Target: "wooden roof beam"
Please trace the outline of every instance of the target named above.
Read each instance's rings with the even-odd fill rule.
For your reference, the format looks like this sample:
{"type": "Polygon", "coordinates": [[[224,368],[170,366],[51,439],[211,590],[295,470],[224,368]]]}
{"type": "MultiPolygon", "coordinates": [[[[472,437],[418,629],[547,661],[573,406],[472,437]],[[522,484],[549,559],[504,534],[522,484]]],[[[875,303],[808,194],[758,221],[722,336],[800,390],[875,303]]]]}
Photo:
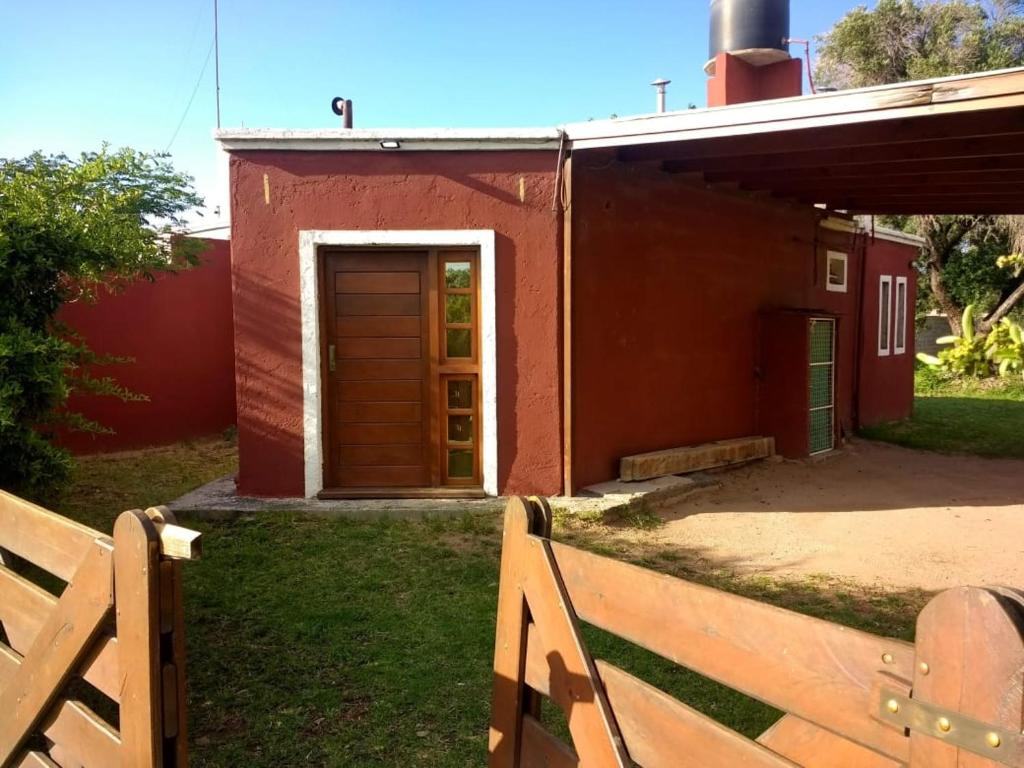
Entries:
{"type": "Polygon", "coordinates": [[[859,215],[991,215],[1024,215],[1024,201],[1000,202],[990,201],[969,201],[934,203],[927,202],[881,203],[859,205],[844,209],[850,214],[859,215]]]}
{"type": "MultiPolygon", "coordinates": [[[[875,162],[852,165],[782,168],[769,173],[758,171],[718,171],[702,174],[711,183],[730,181],[734,182],[758,184],[777,181],[781,178],[795,182],[855,182],[872,183],[879,178],[912,178],[927,183],[940,178],[958,182],[971,180],[975,178],[997,178],[1005,176],[1019,180],[1024,169],[1024,154],[968,158],[875,162]]],[[[676,163],[667,160],[663,165],[664,170],[670,173],[676,173],[676,163]]]]}
{"type": "Polygon", "coordinates": [[[654,158],[667,159],[702,159],[743,155],[784,153],[796,150],[881,147],[921,141],[995,137],[1007,134],[1020,134],[1022,130],[1021,112],[1024,105],[1024,94],[1020,94],[1014,107],[981,112],[918,115],[901,119],[885,119],[884,115],[870,122],[852,123],[839,119],[830,124],[805,128],[777,126],[773,130],[706,137],[697,134],[669,142],[643,142],[617,148],[617,156],[625,162],[640,161],[654,158]]]}
{"type": "Polygon", "coordinates": [[[1015,182],[959,184],[936,183],[928,184],[892,184],[883,179],[874,185],[859,184],[855,185],[837,184],[799,185],[776,184],[769,187],[773,192],[801,198],[827,199],[841,196],[846,198],[864,196],[876,197],[881,196],[963,196],[968,197],[992,195],[1024,197],[1024,181],[1018,178],[1015,182]]]}
{"type": "Polygon", "coordinates": [[[996,163],[998,158],[1007,156],[1024,157],[1024,131],[1016,133],[989,137],[930,139],[917,142],[877,145],[870,148],[855,146],[840,146],[828,148],[809,148],[795,143],[787,151],[779,153],[761,153],[755,144],[746,144],[747,154],[725,157],[708,155],[703,157],[686,159],[666,158],[666,169],[674,173],[701,171],[711,176],[725,172],[733,172],[749,174],[775,172],[782,173],[792,169],[821,169],[884,163],[904,163],[912,161],[940,162],[984,158],[996,163]]]}

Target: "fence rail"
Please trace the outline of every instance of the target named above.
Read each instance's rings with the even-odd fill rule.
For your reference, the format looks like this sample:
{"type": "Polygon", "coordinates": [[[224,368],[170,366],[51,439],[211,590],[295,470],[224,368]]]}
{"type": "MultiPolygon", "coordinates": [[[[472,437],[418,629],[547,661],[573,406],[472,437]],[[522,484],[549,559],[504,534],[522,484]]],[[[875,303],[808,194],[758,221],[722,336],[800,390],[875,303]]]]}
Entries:
{"type": "Polygon", "coordinates": [[[0,768],[31,766],[66,768],[182,768],[187,765],[185,670],[181,576],[181,561],[199,557],[201,541],[197,533],[180,527],[164,507],[122,512],[110,537],[0,490],[0,714],[0,768]],[[30,577],[45,571],[67,585],[55,595],[30,577]]]}
{"type": "Polygon", "coordinates": [[[506,511],[496,634],[490,752],[490,768],[639,766],[643,768],[750,766],[760,768],[892,768],[988,768],[1024,765],[1024,593],[1006,588],[958,588],[939,594],[918,615],[916,644],[880,637],[588,553],[550,540],[550,509],[544,499],[511,499],[506,511]],[[783,717],[756,740],[750,740],[608,662],[592,658],[578,629],[582,620],[783,711],[783,717]],[[547,731],[539,719],[541,696],[552,700],[565,714],[572,743],[566,744],[547,731]]]}

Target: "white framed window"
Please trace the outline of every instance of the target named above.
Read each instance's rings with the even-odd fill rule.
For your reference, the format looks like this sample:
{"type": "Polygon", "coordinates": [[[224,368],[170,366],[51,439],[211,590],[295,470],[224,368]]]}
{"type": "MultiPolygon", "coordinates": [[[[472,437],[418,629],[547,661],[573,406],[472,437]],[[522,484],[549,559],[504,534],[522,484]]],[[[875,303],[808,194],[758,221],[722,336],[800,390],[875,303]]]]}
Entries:
{"type": "Polygon", "coordinates": [[[831,292],[835,292],[846,293],[848,282],[848,256],[845,252],[831,251],[827,251],[826,266],[826,289],[831,292]]]}
{"type": "Polygon", "coordinates": [[[893,353],[897,355],[904,354],[906,350],[907,322],[907,277],[898,275],[895,280],[895,296],[893,353]]]}
{"type": "Polygon", "coordinates": [[[888,356],[891,352],[891,322],[892,288],[892,275],[881,275],[879,283],[879,312],[878,335],[878,356],[888,356]]]}

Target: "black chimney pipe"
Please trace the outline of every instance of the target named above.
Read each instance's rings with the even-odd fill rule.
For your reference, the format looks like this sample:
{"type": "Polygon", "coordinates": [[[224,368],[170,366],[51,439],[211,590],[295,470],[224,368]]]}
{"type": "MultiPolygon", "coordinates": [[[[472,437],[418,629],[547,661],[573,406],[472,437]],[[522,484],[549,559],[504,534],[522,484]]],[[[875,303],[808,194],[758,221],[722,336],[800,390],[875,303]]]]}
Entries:
{"type": "Polygon", "coordinates": [[[353,109],[352,100],[339,97],[335,97],[332,101],[332,111],[337,115],[343,117],[343,128],[350,129],[353,127],[353,109]]]}

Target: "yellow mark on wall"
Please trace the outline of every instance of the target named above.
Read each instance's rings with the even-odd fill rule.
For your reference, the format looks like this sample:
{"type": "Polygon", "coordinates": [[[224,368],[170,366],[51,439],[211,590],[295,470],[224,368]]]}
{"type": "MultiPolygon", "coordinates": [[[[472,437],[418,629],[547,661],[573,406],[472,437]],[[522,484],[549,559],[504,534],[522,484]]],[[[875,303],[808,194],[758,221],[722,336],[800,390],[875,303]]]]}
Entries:
{"type": "Polygon", "coordinates": [[[520,176],[519,181],[519,198],[521,203],[525,201],[526,192],[526,188],[525,177],[520,176]]]}
{"type": "Polygon", "coordinates": [[[265,204],[270,205],[270,191],[269,178],[268,174],[263,174],[263,181],[265,204]]]}

